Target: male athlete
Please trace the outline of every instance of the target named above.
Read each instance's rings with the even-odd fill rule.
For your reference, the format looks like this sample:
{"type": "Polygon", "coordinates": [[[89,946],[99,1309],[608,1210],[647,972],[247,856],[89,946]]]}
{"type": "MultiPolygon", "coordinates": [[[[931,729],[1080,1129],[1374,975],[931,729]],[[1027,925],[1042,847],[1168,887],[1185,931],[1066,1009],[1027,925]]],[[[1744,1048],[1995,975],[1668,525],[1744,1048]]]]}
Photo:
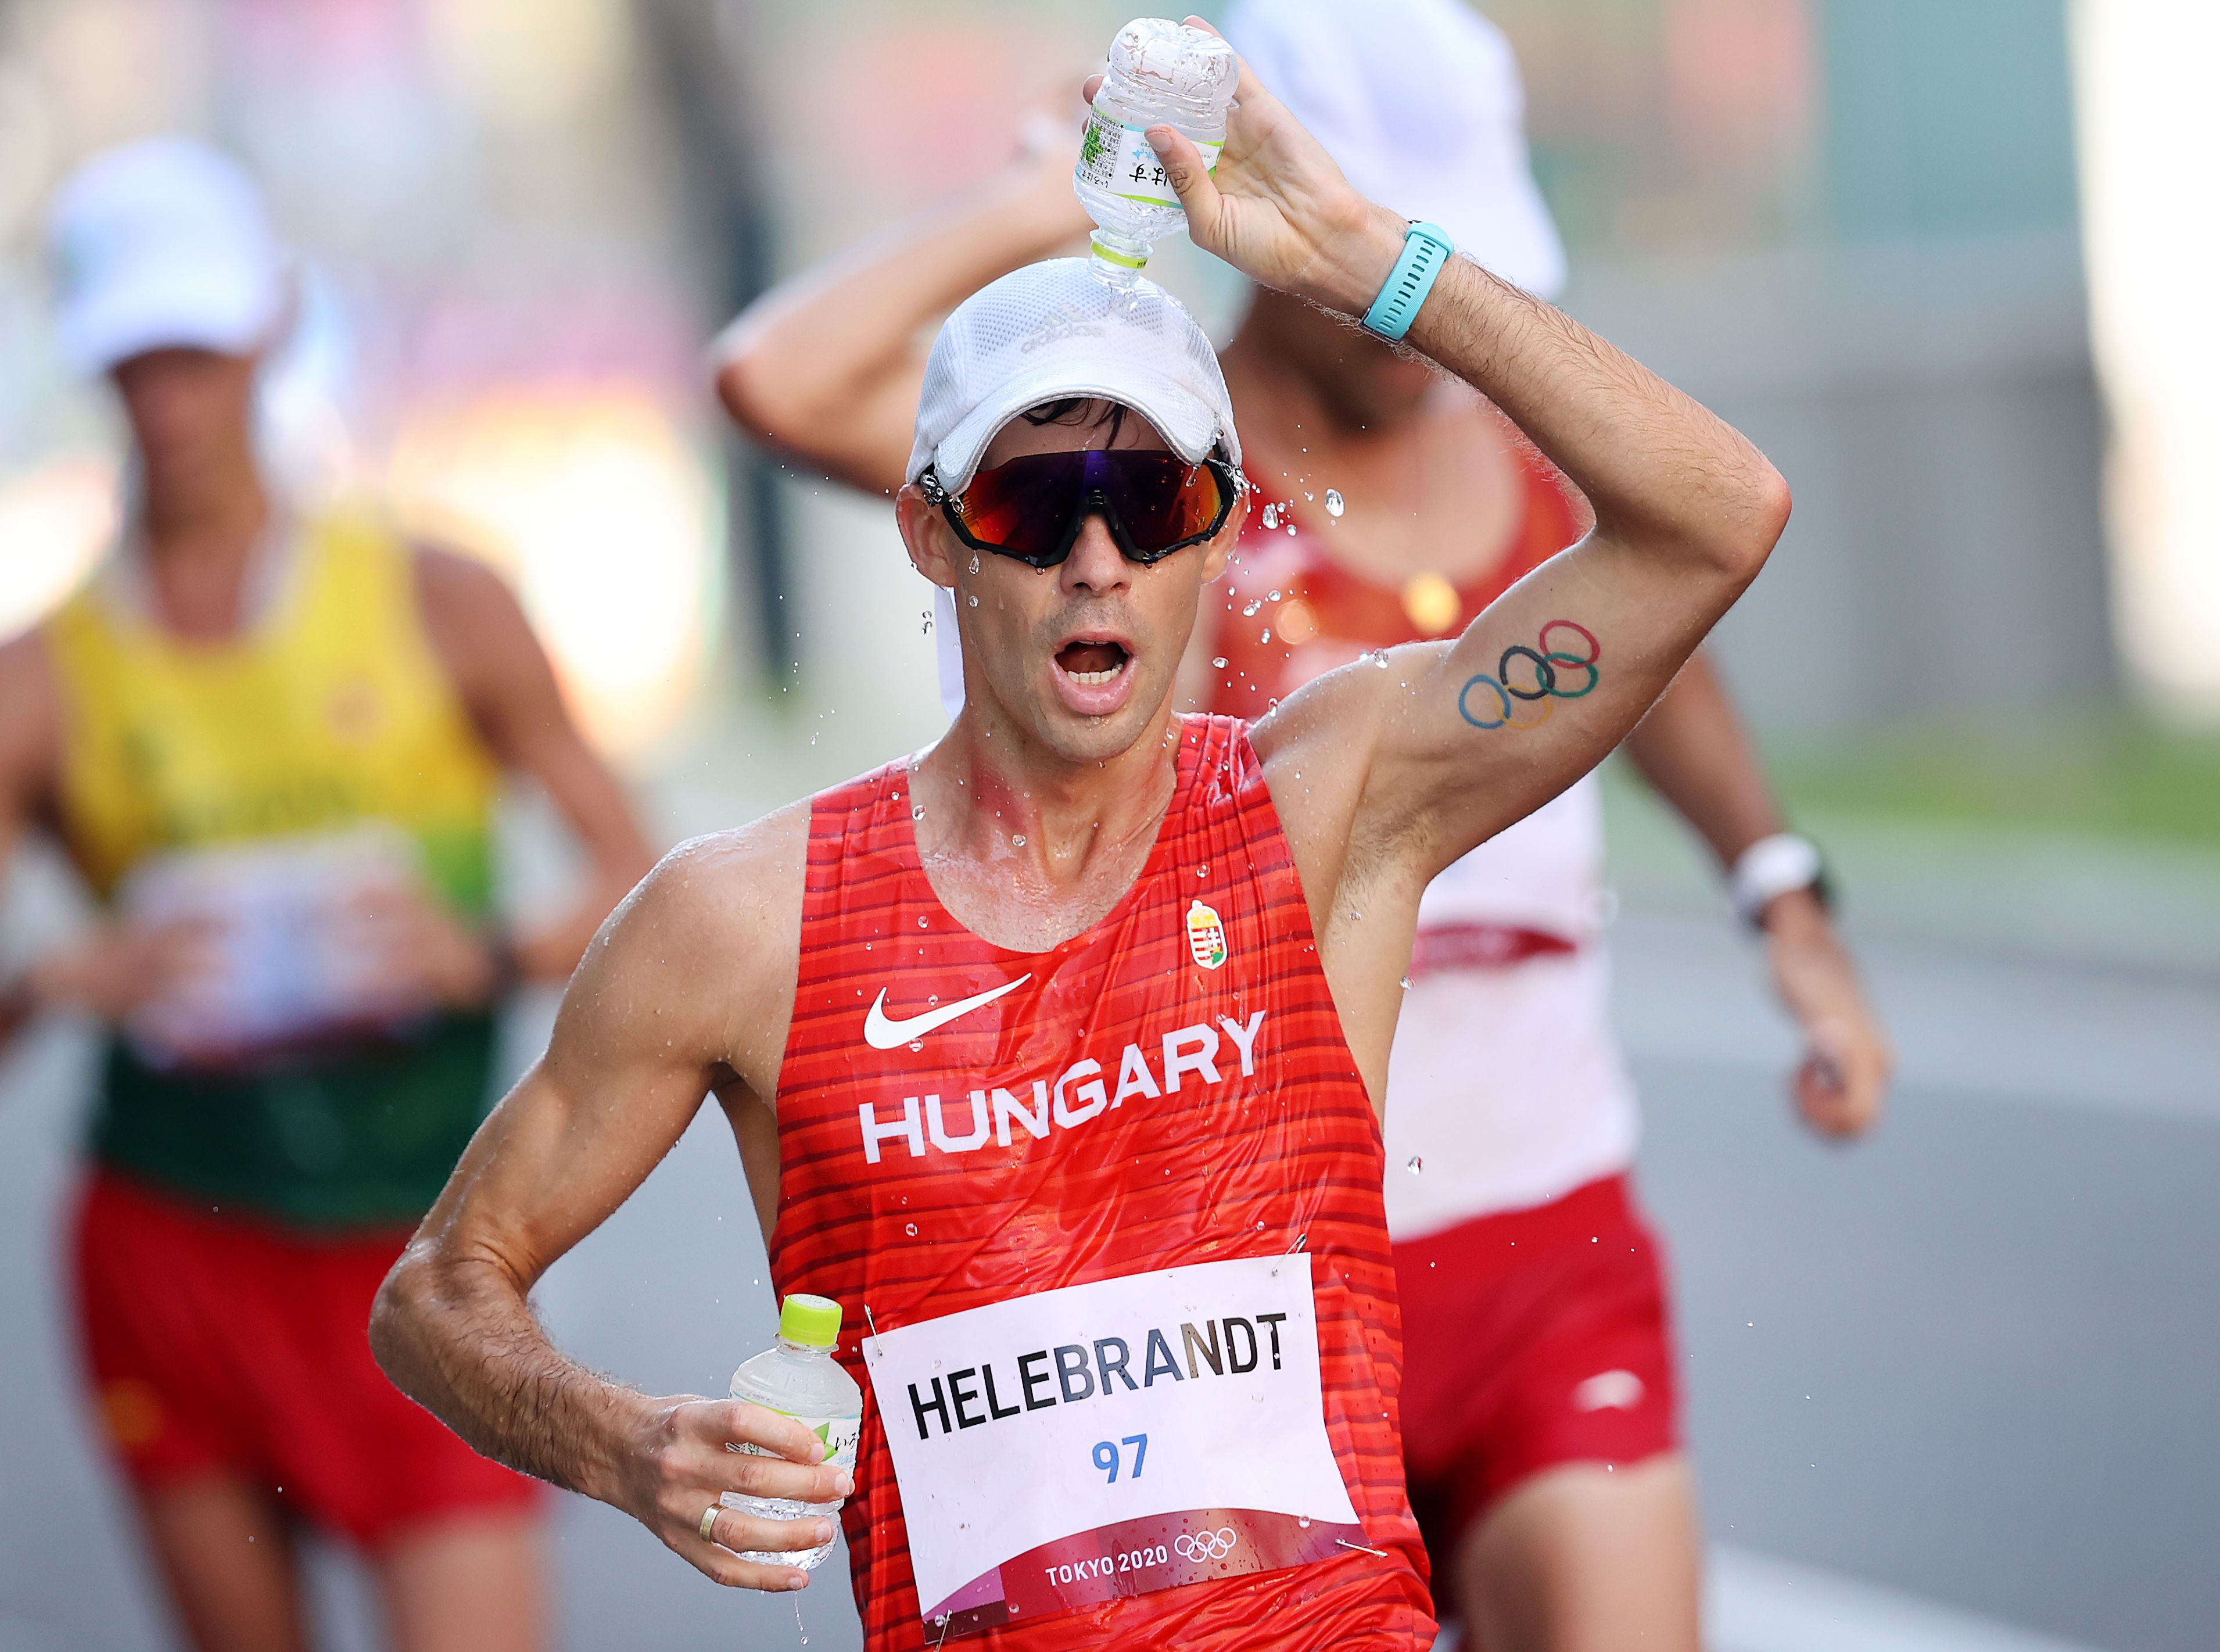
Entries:
{"type": "Polygon", "coordinates": [[[75,1294],[97,1408],[187,1639],[210,1652],[293,1652],[309,1643],[291,1533],[303,1523],[359,1546],[382,1586],[393,1643],[408,1652],[528,1649],[546,1643],[536,1487],[471,1451],[383,1380],[363,1334],[373,1294],[491,1100],[496,1007],[514,978],[560,979],[651,857],[612,775],[581,741],[514,596],[478,564],[409,547],[367,514],[296,514],[272,492],[254,452],[258,358],[284,329],[288,273],[252,184],[231,161],[194,143],[161,139],[97,156],[63,186],[53,214],[63,346],[87,372],[109,377],[128,424],[137,486],[122,546],[59,614],[0,650],[0,867],[28,828],[53,832],[104,907],[96,927],[0,988],[0,1040],[43,1009],[91,1013],[108,1025],[102,1091],[74,1236],[75,1294]],[[494,789],[504,768],[539,781],[578,829],[594,868],[578,907],[531,932],[502,936],[490,913],[494,789]]]}
{"type": "MultiPolygon", "coordinates": [[[[1697,1646],[1699,1546],[1692,1474],[1679,1442],[1674,1353],[1660,1257],[1629,1186],[1638,1127],[1634,1096],[1608,1025],[1599,782],[1588,776],[1444,871],[1428,888],[1389,1070],[1386,1202],[1398,1267],[1405,1331],[1404,1456],[1441,1596],[1489,1649],[1697,1646]]],[[[1182,687],[1205,708],[1256,719],[1316,675],[1380,649],[1450,632],[1580,535],[1581,503],[1481,396],[1288,294],[1260,288],[1220,361],[1242,419],[1244,468],[1259,489],[1234,561],[1190,644],[1182,687]]],[[[1367,193],[1439,223],[1494,272],[1546,296],[1562,282],[1563,253],[1527,165],[1516,64],[1501,34],[1455,0],[1391,0],[1359,10],[1327,0],[1253,0],[1228,16],[1229,37],[1367,193]]],[[[908,414],[926,366],[917,333],[979,283],[1083,233],[1064,144],[988,185],[965,210],[786,284],[735,323],[720,378],[729,407],[752,433],[845,482],[891,495],[904,481],[908,414]]],[[[1777,984],[1809,1041],[1797,1097],[1816,1130],[1855,1135],[1876,1115],[1889,1063],[1885,1043],[1819,899],[1811,846],[1785,833],[1755,752],[1702,652],[1625,742],[1636,765],[1730,868],[1737,907],[1763,929],[1777,984]]]]}
{"type": "Polygon", "coordinates": [[[851,1491],[801,1426],[742,1404],[639,1395],[569,1362],[532,1318],[532,1284],[637,1187],[714,1090],[750,1169],[779,1288],[837,1297],[861,1335],[842,1355],[867,1395],[847,1530],[868,1645],[879,1649],[976,1636],[1004,1647],[1424,1647],[1434,1631],[1398,1452],[1399,1338],[1375,1122],[1423,890],[1442,868],[1563,790],[1624,738],[1764,562],[1789,509],[1781,479],[1738,434],[1599,339],[1361,196],[1317,143],[1245,70],[1216,174],[1169,128],[1148,132],[1200,246],[1267,287],[1406,340],[1503,408],[1592,502],[1594,531],[1511,588],[1462,632],[1320,676],[1257,723],[1173,714],[1179,658],[1241,529],[1240,446],[1214,355],[1186,313],[1147,283],[1113,290],[1073,259],[1029,266],[985,287],[950,317],[932,352],[897,506],[913,564],[956,596],[966,703],[928,751],[675,854],[623,906],[581,966],[546,1057],[489,1121],[381,1297],[372,1338],[390,1373],[485,1451],[627,1509],[707,1574],[745,1587],[801,1588],[806,1572],[743,1557],[822,1543],[830,1523],[766,1521],[720,1506],[725,1493],[825,1501],[851,1491]]]}

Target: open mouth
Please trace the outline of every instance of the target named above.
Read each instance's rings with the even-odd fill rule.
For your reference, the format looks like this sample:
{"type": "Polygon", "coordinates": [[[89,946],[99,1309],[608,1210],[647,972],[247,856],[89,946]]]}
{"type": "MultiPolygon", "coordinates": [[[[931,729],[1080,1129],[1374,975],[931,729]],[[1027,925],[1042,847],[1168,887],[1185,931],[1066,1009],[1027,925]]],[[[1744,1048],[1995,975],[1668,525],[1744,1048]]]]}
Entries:
{"type": "Polygon", "coordinates": [[[1057,665],[1076,684],[1094,687],[1111,683],[1126,667],[1131,656],[1124,645],[1114,641],[1081,639],[1068,644],[1054,656],[1057,665]]]}

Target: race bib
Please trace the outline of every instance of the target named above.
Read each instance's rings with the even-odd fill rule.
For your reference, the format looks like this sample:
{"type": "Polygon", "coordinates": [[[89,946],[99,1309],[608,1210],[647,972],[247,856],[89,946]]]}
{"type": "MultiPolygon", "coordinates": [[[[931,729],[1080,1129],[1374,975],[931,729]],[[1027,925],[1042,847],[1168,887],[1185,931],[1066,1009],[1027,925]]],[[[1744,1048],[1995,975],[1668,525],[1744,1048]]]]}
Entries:
{"type": "MultiPolygon", "coordinates": [[[[1077,177],[1089,186],[1134,201],[1176,208],[1180,203],[1162,162],[1147,141],[1144,129],[1124,125],[1100,111],[1091,109],[1082,136],[1077,177]]],[[[1224,142],[1199,141],[1196,145],[1208,170],[1214,171],[1224,142]]]]}
{"type": "Polygon", "coordinates": [[[1325,1431],[1309,1254],[1195,1264],[1041,1293],[888,1331],[865,1341],[866,1362],[900,1487],[920,1609],[933,1636],[963,1636],[1039,1615],[1214,1577],[1286,1568],[1332,1556],[1365,1541],[1325,1431]]]}

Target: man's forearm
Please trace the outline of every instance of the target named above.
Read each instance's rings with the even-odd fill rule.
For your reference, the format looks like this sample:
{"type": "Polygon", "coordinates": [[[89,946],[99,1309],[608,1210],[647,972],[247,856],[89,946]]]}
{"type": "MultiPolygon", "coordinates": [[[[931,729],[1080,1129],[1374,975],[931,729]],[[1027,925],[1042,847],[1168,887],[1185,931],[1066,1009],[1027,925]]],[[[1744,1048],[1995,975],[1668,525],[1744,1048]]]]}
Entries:
{"type": "Polygon", "coordinates": [[[1624,751],[1645,779],[1705,840],[1722,866],[1730,866],[1752,844],[1782,830],[1782,819],[1757,752],[1708,654],[1699,651],[1624,744],[1624,751]]]}
{"type": "Polygon", "coordinates": [[[1088,224],[1070,187],[1067,164],[1028,163],[1001,173],[970,195],[787,280],[740,314],[713,347],[720,396],[736,422],[751,433],[796,454],[851,484],[876,489],[899,485],[921,364],[916,334],[982,286],[1025,263],[1049,255],[1082,232],[1088,224]],[[884,425],[890,457],[852,451],[857,436],[884,425]]]}
{"type": "Polygon", "coordinates": [[[380,1291],[369,1328],[372,1353],[394,1384],[440,1418],[476,1450],[523,1473],[606,1501],[616,1502],[625,1444],[648,1402],[645,1397],[568,1359],[549,1340],[514,1280],[493,1262],[444,1262],[425,1256],[421,1240],[406,1252],[380,1291]]]}
{"type": "MultiPolygon", "coordinates": [[[[1785,485],[1761,452],[1730,426],[1618,349],[1552,307],[1491,275],[1468,259],[1453,257],[1442,270],[1406,335],[1409,345],[1476,388],[1505,412],[1592,503],[1601,533],[1650,552],[1729,560],[1752,571],[1772,545],[1786,514],[1785,485]]],[[[1333,247],[1332,269],[1316,277],[1313,293],[1345,314],[1363,315],[1401,251],[1403,221],[1376,206],[1333,247]]]]}

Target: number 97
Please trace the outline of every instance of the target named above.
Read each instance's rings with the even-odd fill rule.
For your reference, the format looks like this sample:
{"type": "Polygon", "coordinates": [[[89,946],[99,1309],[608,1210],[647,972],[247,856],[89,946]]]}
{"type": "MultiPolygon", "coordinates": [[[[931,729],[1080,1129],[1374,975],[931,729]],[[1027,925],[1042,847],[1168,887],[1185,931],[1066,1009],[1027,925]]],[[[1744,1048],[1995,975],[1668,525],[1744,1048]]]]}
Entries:
{"type": "Polygon", "coordinates": [[[1107,1473],[1108,1484],[1115,1484],[1121,1462],[1119,1444],[1134,1446],[1135,1449],[1129,1478],[1138,1478],[1143,1471],[1148,1436],[1143,1434],[1125,1437],[1115,1443],[1107,1440],[1096,1443],[1091,1451],[1094,1466],[1107,1473]]]}

